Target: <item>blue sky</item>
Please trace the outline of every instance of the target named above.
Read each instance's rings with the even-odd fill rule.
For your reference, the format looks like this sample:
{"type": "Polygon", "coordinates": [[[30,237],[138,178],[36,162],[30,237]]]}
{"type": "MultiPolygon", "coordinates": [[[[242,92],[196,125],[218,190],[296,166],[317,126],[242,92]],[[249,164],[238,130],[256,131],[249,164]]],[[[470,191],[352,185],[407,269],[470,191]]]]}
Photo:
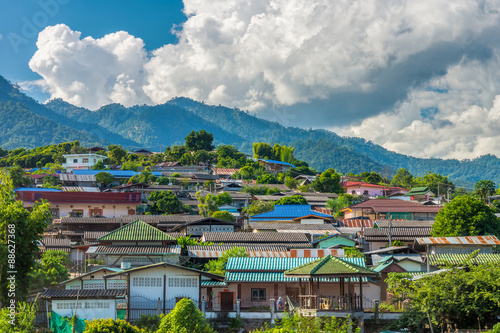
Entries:
{"type": "Polygon", "coordinates": [[[82,32],[82,37],[91,36],[98,38],[110,33],[122,30],[126,31],[135,36],[143,39],[148,50],[152,50],[160,47],[165,44],[176,43],[178,38],[170,32],[174,26],[182,24],[186,19],[182,11],[183,7],[182,0],[170,0],[166,1],[156,0],[141,1],[127,0],[45,0],[38,1],[31,0],[0,0],[0,33],[3,37],[0,41],[0,74],[8,79],[16,82],[39,79],[41,77],[29,68],[28,63],[37,49],[36,45],[37,37],[26,33],[31,25],[35,27],[37,32],[41,31],[47,26],[63,23],[78,31],[82,32]],[[19,35],[19,39],[11,34],[19,35]]]}
{"type": "Polygon", "coordinates": [[[93,110],[110,103],[119,103],[128,107],[139,104],[157,105],[180,95],[215,105],[241,108],[261,117],[289,126],[332,130],[342,135],[362,137],[397,152],[420,157],[471,158],[490,153],[500,155],[500,0],[425,0],[404,2],[381,0],[351,0],[339,2],[328,0],[194,0],[172,1],[62,0],[18,1],[0,0],[0,75],[21,85],[27,93],[43,102],[50,98],[60,98],[72,104],[93,110]]]}

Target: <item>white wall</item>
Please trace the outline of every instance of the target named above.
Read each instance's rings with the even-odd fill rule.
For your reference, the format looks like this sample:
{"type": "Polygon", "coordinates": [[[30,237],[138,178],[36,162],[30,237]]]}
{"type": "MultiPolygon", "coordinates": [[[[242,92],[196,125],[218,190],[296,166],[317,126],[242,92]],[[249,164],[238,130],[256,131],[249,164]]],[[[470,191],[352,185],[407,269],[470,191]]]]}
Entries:
{"type": "Polygon", "coordinates": [[[322,219],[312,218],[308,219],[301,219],[300,222],[302,224],[323,224],[326,222],[322,219]]]}
{"type": "MultiPolygon", "coordinates": [[[[128,210],[127,208],[135,210],[137,206],[130,204],[91,204],[90,210],[96,208],[102,209],[102,215],[109,218],[114,217],[118,217],[124,215],[128,215],[128,210]]],[[[62,217],[69,216],[72,211],[77,210],[83,210],[83,217],[89,217],[89,204],[58,204],[59,216],[62,217]]],[[[50,208],[56,208],[56,204],[52,204],[50,208]]]]}
{"type": "Polygon", "coordinates": [[[164,296],[164,278],[166,275],[166,300],[178,297],[188,297],[194,300],[198,300],[200,287],[199,282],[199,275],[198,273],[171,267],[157,267],[130,273],[130,286],[131,306],[133,309],[133,304],[134,296],[141,296],[150,299],[159,299],[163,300],[164,296]]]}
{"type": "MultiPolygon", "coordinates": [[[[363,283],[363,308],[366,309],[371,309],[373,306],[373,300],[380,300],[381,287],[377,284],[368,282],[364,282],[366,283],[363,283]]],[[[354,283],[354,288],[355,294],[359,295],[359,283],[354,283]]]]}
{"type": "MultiPolygon", "coordinates": [[[[104,319],[109,318],[116,319],[116,304],[114,299],[79,299],[78,304],[78,308],[76,311],[76,315],[81,319],[89,320],[98,319],[104,319]]],[[[75,313],[76,299],[74,300],[52,300],[52,310],[62,316],[72,317],[75,313]]]]}

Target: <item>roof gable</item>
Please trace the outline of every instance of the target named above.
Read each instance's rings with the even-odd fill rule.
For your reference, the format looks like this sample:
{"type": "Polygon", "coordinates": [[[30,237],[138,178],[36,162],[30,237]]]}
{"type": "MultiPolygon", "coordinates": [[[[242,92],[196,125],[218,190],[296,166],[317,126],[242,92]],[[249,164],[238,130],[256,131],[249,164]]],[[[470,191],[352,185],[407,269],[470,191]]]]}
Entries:
{"type": "Polygon", "coordinates": [[[377,275],[374,271],[366,268],[335,257],[331,255],[320,259],[318,259],[286,271],[285,272],[285,276],[316,276],[321,275],[325,276],[330,275],[334,276],[337,275],[377,275]]]}
{"type": "MultiPolygon", "coordinates": [[[[233,258],[229,258],[226,268],[227,271],[256,271],[260,272],[267,271],[281,271],[281,272],[292,269],[318,259],[319,258],[311,257],[307,258],[303,257],[273,258],[267,258],[235,257],[233,258]]],[[[344,262],[348,262],[360,267],[366,267],[365,262],[363,258],[343,258],[344,262]]]]}
{"type": "Polygon", "coordinates": [[[140,220],[136,220],[117,229],[98,239],[100,241],[175,241],[175,239],[167,234],[152,226],[140,220]]]}

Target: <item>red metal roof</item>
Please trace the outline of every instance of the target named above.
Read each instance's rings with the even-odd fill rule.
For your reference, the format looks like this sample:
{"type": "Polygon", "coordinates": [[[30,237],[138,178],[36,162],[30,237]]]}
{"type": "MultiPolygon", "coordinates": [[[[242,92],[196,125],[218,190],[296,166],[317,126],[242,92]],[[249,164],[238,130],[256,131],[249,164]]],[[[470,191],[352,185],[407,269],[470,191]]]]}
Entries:
{"type": "Polygon", "coordinates": [[[357,204],[353,205],[348,208],[351,210],[358,210],[371,208],[375,212],[408,212],[437,213],[444,206],[423,205],[420,203],[397,199],[370,199],[357,204]]]}
{"type": "Polygon", "coordinates": [[[387,186],[375,184],[368,183],[360,181],[345,181],[340,184],[345,188],[354,187],[365,187],[384,188],[388,188],[387,186]]]}
{"type": "Polygon", "coordinates": [[[495,236],[465,236],[461,237],[439,237],[417,238],[416,241],[421,245],[500,245],[500,240],[495,236]]]}
{"type": "Polygon", "coordinates": [[[373,226],[376,221],[377,220],[359,219],[354,219],[352,220],[338,220],[339,222],[339,227],[359,228],[364,227],[373,227],[373,226]]]}
{"type": "Polygon", "coordinates": [[[230,168],[212,168],[212,171],[213,169],[215,175],[227,175],[231,176],[235,173],[240,171],[240,169],[230,168]]]}

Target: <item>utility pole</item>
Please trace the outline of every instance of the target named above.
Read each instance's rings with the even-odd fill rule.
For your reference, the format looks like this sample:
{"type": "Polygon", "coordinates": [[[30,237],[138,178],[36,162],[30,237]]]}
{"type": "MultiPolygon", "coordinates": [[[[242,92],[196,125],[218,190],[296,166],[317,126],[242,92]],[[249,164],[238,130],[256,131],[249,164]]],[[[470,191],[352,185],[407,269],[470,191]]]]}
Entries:
{"type": "Polygon", "coordinates": [[[389,215],[389,236],[388,234],[389,238],[389,247],[392,247],[392,215],[389,215]]]}

